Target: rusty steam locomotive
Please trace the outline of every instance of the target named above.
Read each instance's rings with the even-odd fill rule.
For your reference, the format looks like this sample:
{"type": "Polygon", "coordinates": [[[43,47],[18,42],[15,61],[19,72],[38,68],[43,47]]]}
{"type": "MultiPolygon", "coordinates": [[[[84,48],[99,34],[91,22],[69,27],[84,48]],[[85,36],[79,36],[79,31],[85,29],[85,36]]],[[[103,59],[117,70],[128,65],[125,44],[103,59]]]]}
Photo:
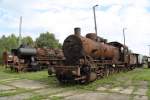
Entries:
{"type": "Polygon", "coordinates": [[[56,66],[55,67],[56,75],[57,79],[61,82],[65,82],[72,81],[84,83],[90,82],[95,80],[99,77],[103,77],[116,72],[132,70],[136,65],[137,64],[136,59],[137,61],[137,55],[133,53],[131,53],[127,46],[125,46],[122,44],[118,42],[111,42],[107,43],[107,40],[97,36],[95,33],[90,33],[86,35],[86,37],[81,36],[80,28],[74,28],[75,32],[74,34],[69,36],[64,40],[63,47],[63,51],[65,58],[64,63],[56,66]]]}
{"type": "Polygon", "coordinates": [[[4,52],[3,57],[4,63],[6,67],[7,68],[11,68],[9,69],[14,70],[18,72],[23,71],[38,71],[44,69],[49,68],[49,74],[53,73],[52,72],[52,67],[50,67],[56,64],[57,64],[57,60],[62,59],[63,59],[63,54],[61,49],[45,48],[34,48],[27,45],[20,45],[20,47],[15,49],[12,49],[10,54],[7,53],[7,51],[4,52]]]}

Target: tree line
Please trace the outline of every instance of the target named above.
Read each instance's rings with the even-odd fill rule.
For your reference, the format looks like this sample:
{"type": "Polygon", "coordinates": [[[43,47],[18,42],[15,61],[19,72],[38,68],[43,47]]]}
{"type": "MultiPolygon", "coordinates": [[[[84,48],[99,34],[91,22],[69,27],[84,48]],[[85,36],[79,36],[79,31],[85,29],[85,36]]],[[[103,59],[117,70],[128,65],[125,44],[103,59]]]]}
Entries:
{"type": "MultiPolygon", "coordinates": [[[[35,39],[35,41],[31,38],[33,37],[28,36],[24,37],[21,38],[21,44],[23,44],[28,45],[32,47],[47,48],[61,48],[61,44],[60,44],[58,39],[56,39],[54,34],[49,32],[44,32],[46,33],[41,33],[39,37],[35,39]]],[[[2,63],[2,55],[4,51],[12,52],[11,51],[11,49],[14,49],[19,47],[19,40],[20,38],[13,34],[12,34],[8,36],[3,35],[0,39],[0,63],[2,63]]]]}

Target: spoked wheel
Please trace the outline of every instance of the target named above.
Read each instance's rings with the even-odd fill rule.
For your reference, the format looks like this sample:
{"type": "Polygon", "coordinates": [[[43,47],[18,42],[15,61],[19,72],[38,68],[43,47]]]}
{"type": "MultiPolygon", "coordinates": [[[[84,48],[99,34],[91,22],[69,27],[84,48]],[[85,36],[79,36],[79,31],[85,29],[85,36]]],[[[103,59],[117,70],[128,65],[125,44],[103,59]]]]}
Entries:
{"type": "Polygon", "coordinates": [[[90,75],[91,71],[89,70],[91,70],[89,66],[87,65],[83,65],[81,69],[81,76],[85,76],[86,77],[78,81],[82,84],[88,83],[90,79],[90,75]]]}
{"type": "Polygon", "coordinates": [[[97,74],[95,72],[91,72],[89,75],[88,81],[91,82],[96,80],[97,78],[97,74]]]}
{"type": "Polygon", "coordinates": [[[101,72],[100,77],[103,78],[104,78],[106,73],[105,70],[105,68],[102,68],[100,74],[101,72]]]}
{"type": "Polygon", "coordinates": [[[87,75],[86,76],[84,79],[79,80],[80,85],[81,84],[84,84],[95,81],[97,78],[97,74],[95,72],[91,72],[87,75]]]}

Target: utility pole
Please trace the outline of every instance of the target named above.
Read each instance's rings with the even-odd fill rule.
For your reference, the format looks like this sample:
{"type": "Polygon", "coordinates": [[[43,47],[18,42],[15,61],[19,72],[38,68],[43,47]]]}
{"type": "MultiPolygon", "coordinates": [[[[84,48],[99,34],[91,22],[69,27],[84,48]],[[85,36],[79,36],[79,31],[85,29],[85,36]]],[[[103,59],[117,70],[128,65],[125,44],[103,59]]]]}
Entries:
{"type": "Polygon", "coordinates": [[[95,31],[97,37],[97,28],[96,17],[95,8],[99,5],[94,5],[93,8],[94,19],[95,31]]]}
{"type": "Polygon", "coordinates": [[[125,41],[125,30],[128,29],[124,27],[123,29],[123,33],[124,43],[124,49],[123,47],[124,55],[124,62],[125,60],[125,54],[126,56],[125,51],[125,44],[126,46],[125,41]]]}
{"type": "Polygon", "coordinates": [[[149,49],[149,57],[150,55],[150,45],[148,45],[149,49]]]}
{"type": "Polygon", "coordinates": [[[148,45],[149,49],[149,55],[147,59],[147,63],[149,69],[150,67],[150,45],[148,45]]]}
{"type": "Polygon", "coordinates": [[[124,47],[125,45],[125,41],[126,43],[125,38],[125,30],[128,28],[123,28],[123,34],[124,42],[124,47]]]}
{"type": "Polygon", "coordinates": [[[19,41],[18,45],[20,46],[21,45],[21,41],[22,35],[21,37],[22,27],[22,16],[20,16],[19,29],[19,39],[18,43],[19,41]]]}

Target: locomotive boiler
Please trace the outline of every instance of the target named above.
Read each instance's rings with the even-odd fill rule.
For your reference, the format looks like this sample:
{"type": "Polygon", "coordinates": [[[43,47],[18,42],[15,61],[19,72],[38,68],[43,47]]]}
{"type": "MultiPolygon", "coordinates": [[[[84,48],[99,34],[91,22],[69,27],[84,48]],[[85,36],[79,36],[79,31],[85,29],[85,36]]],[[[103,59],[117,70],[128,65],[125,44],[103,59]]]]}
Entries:
{"type": "Polygon", "coordinates": [[[103,77],[115,72],[120,72],[118,71],[129,69],[128,66],[129,62],[128,59],[129,55],[128,48],[120,43],[118,42],[113,42],[107,43],[107,40],[97,36],[95,33],[90,33],[86,35],[86,37],[81,36],[80,28],[75,28],[74,33],[74,34],[69,36],[64,40],[63,47],[63,52],[66,59],[65,60],[64,64],[56,66],[55,68],[56,72],[56,76],[59,81],[62,82],[75,81],[83,83],[92,81],[96,80],[98,76],[103,77]]]}
{"type": "Polygon", "coordinates": [[[75,35],[71,35],[65,39],[64,43],[63,44],[63,48],[64,54],[66,58],[66,59],[68,62],[69,63],[74,64],[79,62],[77,61],[85,57],[91,57],[93,59],[97,59],[101,60],[99,59],[111,60],[115,63],[116,62],[119,60],[119,50],[118,48],[106,43],[104,42],[106,41],[101,40],[101,38],[96,36],[96,34],[94,33],[90,33],[85,36],[87,37],[82,37],[80,34],[79,28],[75,28],[75,35]]]}

